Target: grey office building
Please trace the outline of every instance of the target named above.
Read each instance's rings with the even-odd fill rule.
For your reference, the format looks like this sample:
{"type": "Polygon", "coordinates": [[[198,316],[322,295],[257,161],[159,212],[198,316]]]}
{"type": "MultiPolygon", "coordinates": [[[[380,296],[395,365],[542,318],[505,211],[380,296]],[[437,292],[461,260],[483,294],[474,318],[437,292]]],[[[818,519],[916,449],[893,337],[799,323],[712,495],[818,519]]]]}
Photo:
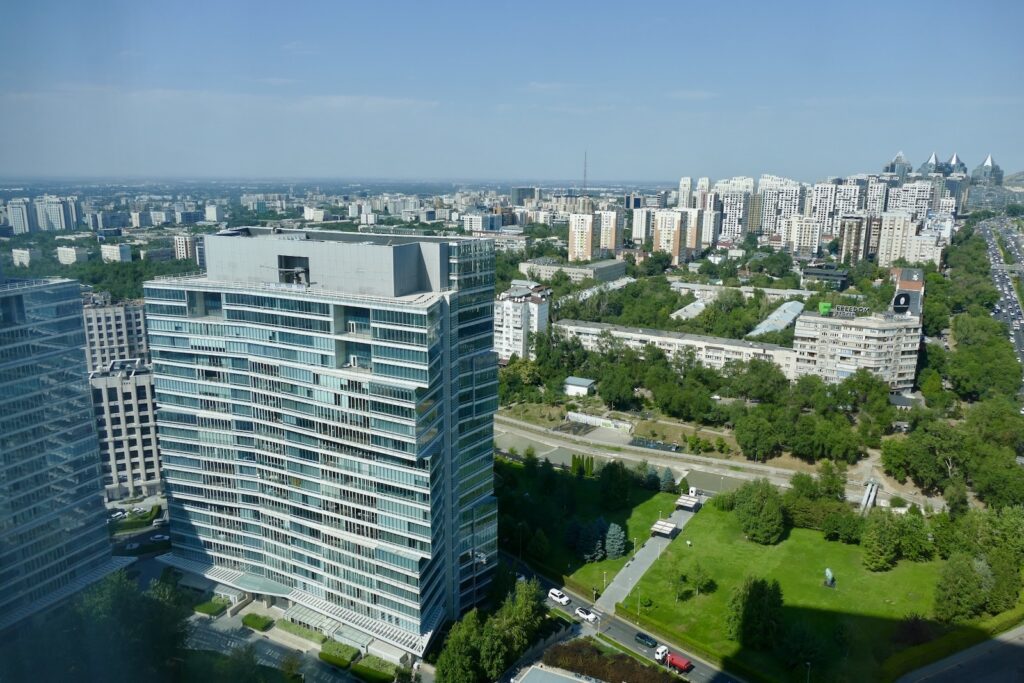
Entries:
{"type": "Polygon", "coordinates": [[[103,501],[99,454],[83,348],[82,305],[79,284],[69,279],[5,280],[0,272],[0,631],[54,604],[132,560],[128,558],[111,558],[103,501]]]}
{"type": "Polygon", "coordinates": [[[485,595],[496,560],[496,504],[493,494],[493,415],[497,405],[496,357],[492,351],[494,248],[490,240],[240,228],[205,237],[206,274],[150,281],[145,286],[146,313],[158,408],[157,419],[173,549],[164,561],[218,582],[238,599],[254,598],[285,610],[283,617],[372,652],[421,654],[441,624],[477,604],[485,595]]]}

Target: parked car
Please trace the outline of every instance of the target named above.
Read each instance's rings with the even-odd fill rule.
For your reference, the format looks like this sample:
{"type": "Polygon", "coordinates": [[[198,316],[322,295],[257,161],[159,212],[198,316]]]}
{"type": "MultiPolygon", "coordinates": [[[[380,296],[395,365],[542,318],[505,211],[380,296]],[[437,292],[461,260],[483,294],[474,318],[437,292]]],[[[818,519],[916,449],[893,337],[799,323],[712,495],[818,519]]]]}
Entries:
{"type": "Polygon", "coordinates": [[[155,542],[160,542],[169,541],[170,537],[162,534],[158,534],[150,537],[150,541],[155,542]]]}
{"type": "Polygon", "coordinates": [[[664,662],[667,667],[684,674],[695,668],[692,662],[686,658],[672,653],[668,653],[664,662]]]}
{"type": "Polygon", "coordinates": [[[658,648],[658,643],[649,635],[645,633],[641,632],[637,632],[634,639],[638,643],[645,647],[654,648],[658,648]]]}
{"type": "Polygon", "coordinates": [[[127,543],[125,546],[125,550],[129,551],[138,549],[140,546],[140,544],[136,542],[131,542],[133,543],[127,543]]]}
{"type": "Polygon", "coordinates": [[[596,622],[598,618],[597,614],[586,608],[582,607],[577,607],[575,611],[575,615],[581,619],[587,622],[592,624],[596,622]]]}
{"type": "Polygon", "coordinates": [[[557,603],[564,606],[570,604],[571,601],[570,598],[557,589],[553,588],[548,591],[548,598],[557,603]]]}

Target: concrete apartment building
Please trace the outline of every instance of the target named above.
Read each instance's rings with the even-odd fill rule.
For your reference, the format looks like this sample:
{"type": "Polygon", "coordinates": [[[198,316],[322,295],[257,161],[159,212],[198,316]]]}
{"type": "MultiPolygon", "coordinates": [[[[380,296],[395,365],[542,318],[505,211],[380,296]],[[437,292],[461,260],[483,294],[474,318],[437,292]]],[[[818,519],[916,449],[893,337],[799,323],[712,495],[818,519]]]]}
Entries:
{"type": "Polygon", "coordinates": [[[209,204],[204,207],[204,217],[206,221],[213,222],[219,222],[226,219],[226,212],[223,206],[216,204],[209,204]]]}
{"type": "Polygon", "coordinates": [[[140,359],[111,361],[104,369],[92,371],[89,376],[98,435],[106,499],[111,501],[157,494],[161,489],[160,466],[156,427],[156,411],[152,371],[140,359]]]}
{"type": "Polygon", "coordinates": [[[919,222],[913,213],[908,211],[888,211],[882,214],[879,229],[877,260],[879,267],[888,267],[901,258],[906,258],[910,241],[917,233],[919,222]]]}
{"type": "Polygon", "coordinates": [[[568,258],[569,262],[588,261],[594,259],[600,249],[600,226],[599,221],[593,213],[574,213],[569,215],[568,232],[568,258]]]}
{"type": "Polygon", "coordinates": [[[695,360],[703,365],[721,370],[728,362],[758,359],[775,363],[789,380],[795,379],[794,368],[795,355],[792,349],[776,345],[724,338],[665,331],[645,328],[634,328],[609,324],[560,319],[551,326],[562,336],[578,338],[584,348],[591,351],[599,351],[606,335],[637,351],[642,351],[648,344],[652,344],[670,356],[693,352],[695,360]]]}
{"type": "Polygon", "coordinates": [[[174,251],[176,260],[194,259],[196,256],[196,238],[191,235],[175,235],[173,241],[174,251]]]}
{"type": "Polygon", "coordinates": [[[0,273],[0,520],[0,632],[62,600],[128,563],[132,558],[111,558],[106,522],[98,448],[84,358],[79,283],[67,279],[9,280],[0,273]]]}
{"type": "Polygon", "coordinates": [[[493,348],[494,244],[478,239],[241,228],[206,238],[207,273],[149,281],[145,286],[147,322],[159,412],[160,445],[174,551],[162,560],[287,611],[283,617],[396,661],[404,652],[421,655],[441,625],[485,599],[497,561],[497,508],[493,493],[493,415],[497,406],[497,364],[493,348]]]}
{"type": "Polygon", "coordinates": [[[83,320],[86,343],[86,359],[88,371],[91,372],[107,368],[112,361],[136,359],[140,359],[144,362],[149,362],[149,352],[146,334],[143,304],[139,301],[111,304],[109,294],[105,293],[94,293],[86,296],[83,311],[83,320]]]}
{"type": "Polygon", "coordinates": [[[35,209],[28,198],[15,198],[8,201],[6,207],[8,223],[12,226],[12,230],[14,235],[26,234],[38,230],[38,226],[35,209]]]}
{"type": "Polygon", "coordinates": [[[549,302],[552,289],[538,283],[526,280],[512,280],[510,289],[498,296],[494,309],[494,348],[500,362],[507,362],[514,354],[520,358],[535,358],[530,345],[532,336],[547,330],[549,319],[549,302]]]}
{"type": "Polygon", "coordinates": [[[602,282],[609,282],[625,276],[626,272],[626,262],[611,259],[583,265],[571,265],[563,264],[550,257],[542,257],[535,259],[519,263],[519,271],[526,277],[539,280],[549,280],[559,271],[564,272],[573,283],[588,279],[592,279],[602,282]]]}
{"type": "Polygon", "coordinates": [[[57,261],[63,265],[71,265],[88,260],[90,255],[88,249],[82,247],[60,246],[56,248],[57,261]]]}
{"type": "Polygon", "coordinates": [[[101,257],[104,263],[119,262],[130,262],[132,259],[132,254],[131,245],[122,243],[120,244],[105,244],[101,245],[101,257]]]}
{"type": "Polygon", "coordinates": [[[924,272],[916,268],[893,268],[891,276],[896,286],[896,293],[889,310],[883,313],[868,313],[863,309],[843,307],[804,313],[796,320],[793,349],[796,354],[796,375],[814,374],[829,382],[839,382],[860,369],[867,369],[885,380],[893,392],[909,392],[913,386],[922,335],[921,319],[924,295],[924,272]]]}
{"type": "Polygon", "coordinates": [[[18,267],[29,267],[33,259],[37,259],[41,257],[41,253],[38,249],[26,248],[18,249],[16,248],[11,250],[13,266],[18,267]]]}
{"type": "Polygon", "coordinates": [[[819,252],[822,233],[822,222],[815,217],[796,215],[787,218],[782,222],[783,226],[782,236],[784,249],[797,256],[808,257],[816,256],[819,252]]]}
{"type": "Polygon", "coordinates": [[[599,249],[614,252],[621,248],[624,225],[624,215],[622,211],[618,209],[596,211],[594,215],[599,222],[599,249]]]}
{"type": "Polygon", "coordinates": [[[652,230],[653,234],[653,251],[666,253],[670,255],[672,265],[679,265],[681,257],[685,259],[685,251],[683,251],[682,214],[677,210],[659,210],[654,213],[652,230]]]}

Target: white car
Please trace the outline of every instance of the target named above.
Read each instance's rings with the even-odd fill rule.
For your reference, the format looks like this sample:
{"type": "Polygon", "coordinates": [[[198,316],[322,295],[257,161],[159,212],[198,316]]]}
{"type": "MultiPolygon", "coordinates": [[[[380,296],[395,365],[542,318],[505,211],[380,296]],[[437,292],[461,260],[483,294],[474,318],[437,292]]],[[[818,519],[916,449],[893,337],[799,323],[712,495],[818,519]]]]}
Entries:
{"type": "Polygon", "coordinates": [[[570,598],[560,591],[553,588],[548,591],[548,598],[555,602],[564,606],[569,604],[571,602],[570,598]]]}
{"type": "Polygon", "coordinates": [[[669,651],[666,646],[663,645],[658,647],[655,651],[654,656],[655,660],[659,662],[663,662],[669,651]]]}
{"type": "Polygon", "coordinates": [[[162,542],[170,540],[170,538],[168,535],[158,534],[150,537],[150,542],[162,542]]]}
{"type": "Polygon", "coordinates": [[[598,620],[598,615],[587,608],[581,607],[577,607],[575,610],[575,615],[586,622],[593,624],[598,620]]]}

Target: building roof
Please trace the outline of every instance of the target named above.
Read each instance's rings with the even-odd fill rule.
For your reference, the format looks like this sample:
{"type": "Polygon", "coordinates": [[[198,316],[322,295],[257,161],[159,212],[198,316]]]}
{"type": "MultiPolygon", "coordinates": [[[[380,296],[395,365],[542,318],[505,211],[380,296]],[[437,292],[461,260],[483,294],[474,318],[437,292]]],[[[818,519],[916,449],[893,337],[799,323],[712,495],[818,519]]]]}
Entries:
{"type": "Polygon", "coordinates": [[[644,336],[695,342],[707,344],[723,346],[742,347],[764,351],[791,350],[780,345],[728,338],[668,331],[649,328],[643,328],[622,326],[606,323],[572,320],[561,320],[553,324],[557,328],[562,327],[591,328],[601,331],[616,332],[644,336]]]}
{"type": "Polygon", "coordinates": [[[596,380],[573,376],[569,376],[564,380],[564,385],[569,386],[574,386],[588,389],[596,384],[596,380]]]}
{"type": "Polygon", "coordinates": [[[770,332],[783,330],[793,323],[804,309],[805,304],[801,301],[787,301],[782,304],[773,311],[750,332],[745,336],[752,337],[770,332]]]}
{"type": "Polygon", "coordinates": [[[684,320],[693,318],[701,314],[706,309],[707,304],[702,301],[695,301],[685,306],[670,314],[670,317],[680,320],[684,320]]]}

